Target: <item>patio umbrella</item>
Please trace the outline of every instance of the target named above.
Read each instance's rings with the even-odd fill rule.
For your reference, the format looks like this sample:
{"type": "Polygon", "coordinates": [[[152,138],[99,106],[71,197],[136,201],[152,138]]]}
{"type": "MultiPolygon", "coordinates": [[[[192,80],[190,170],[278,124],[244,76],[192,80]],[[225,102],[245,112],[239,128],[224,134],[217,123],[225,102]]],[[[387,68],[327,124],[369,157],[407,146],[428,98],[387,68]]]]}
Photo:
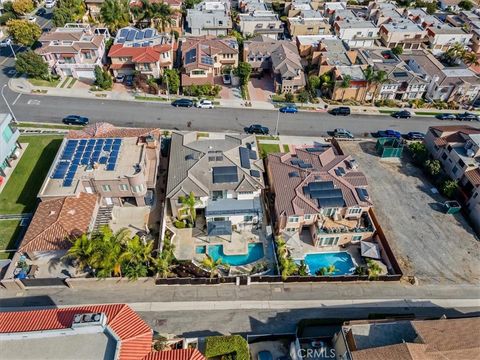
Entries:
{"type": "Polygon", "coordinates": [[[366,257],[374,259],[381,259],[380,252],[378,245],[372,242],[361,241],[361,256],[366,257]]]}

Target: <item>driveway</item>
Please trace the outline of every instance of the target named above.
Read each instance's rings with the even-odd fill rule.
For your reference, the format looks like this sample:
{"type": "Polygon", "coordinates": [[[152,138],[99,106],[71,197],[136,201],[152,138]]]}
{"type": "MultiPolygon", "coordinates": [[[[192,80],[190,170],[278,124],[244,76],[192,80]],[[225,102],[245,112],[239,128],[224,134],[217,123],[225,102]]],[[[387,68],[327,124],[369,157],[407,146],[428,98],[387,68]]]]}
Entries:
{"type": "Polygon", "coordinates": [[[222,100],[232,100],[237,98],[239,93],[238,89],[235,87],[230,85],[226,85],[223,83],[222,76],[216,76],[214,80],[215,85],[219,85],[221,88],[219,95],[222,100]]]}
{"type": "Polygon", "coordinates": [[[444,214],[438,205],[445,200],[441,195],[432,193],[434,186],[427,181],[422,170],[406,160],[407,156],[399,162],[381,160],[375,153],[375,142],[371,141],[358,142],[344,142],[340,144],[346,154],[351,154],[359,162],[361,170],[365,172],[369,185],[369,192],[372,198],[377,216],[382,227],[402,269],[406,275],[414,275],[422,282],[434,284],[445,283],[477,283],[480,279],[480,268],[478,261],[480,254],[480,243],[473,231],[461,214],[451,215],[444,214]]]}
{"type": "Polygon", "coordinates": [[[255,78],[251,78],[248,87],[250,98],[253,101],[258,101],[269,102],[271,95],[275,95],[273,80],[270,75],[265,75],[259,79],[255,78]]]}

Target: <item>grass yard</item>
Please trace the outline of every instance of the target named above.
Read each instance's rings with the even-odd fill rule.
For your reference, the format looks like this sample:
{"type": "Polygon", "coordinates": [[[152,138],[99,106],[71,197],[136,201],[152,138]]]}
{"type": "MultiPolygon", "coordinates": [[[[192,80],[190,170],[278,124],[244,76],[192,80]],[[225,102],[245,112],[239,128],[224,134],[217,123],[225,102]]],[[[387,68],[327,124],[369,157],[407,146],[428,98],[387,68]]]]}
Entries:
{"type": "Polygon", "coordinates": [[[36,86],[51,87],[55,87],[59,84],[60,80],[61,79],[55,79],[51,81],[40,79],[29,78],[28,80],[32,85],[36,86]]]}
{"type": "Polygon", "coordinates": [[[289,145],[287,144],[283,144],[283,151],[285,152],[289,152],[290,150],[289,145]]]}
{"type": "Polygon", "coordinates": [[[135,96],[135,100],[150,101],[158,101],[162,102],[169,101],[166,99],[161,97],[145,96],[135,96]]]}
{"type": "Polygon", "coordinates": [[[36,197],[41,186],[55,157],[62,140],[62,136],[20,136],[19,142],[29,144],[18,164],[3,190],[0,194],[0,214],[11,214],[28,213],[33,211],[36,203],[36,197]]]}
{"type": "Polygon", "coordinates": [[[281,152],[279,144],[264,144],[260,143],[259,146],[260,155],[263,159],[264,158],[270,153],[276,153],[281,152]]]}
{"type": "Polygon", "coordinates": [[[52,129],[73,130],[78,130],[83,128],[83,126],[67,125],[46,124],[32,123],[24,122],[22,122],[15,125],[19,128],[33,128],[52,129]]]}
{"type": "MultiPolygon", "coordinates": [[[[21,220],[0,220],[0,250],[5,250],[14,249],[14,244],[19,234],[21,228],[20,225],[21,220]]],[[[8,259],[11,253],[0,253],[0,259],[8,259]]]]}

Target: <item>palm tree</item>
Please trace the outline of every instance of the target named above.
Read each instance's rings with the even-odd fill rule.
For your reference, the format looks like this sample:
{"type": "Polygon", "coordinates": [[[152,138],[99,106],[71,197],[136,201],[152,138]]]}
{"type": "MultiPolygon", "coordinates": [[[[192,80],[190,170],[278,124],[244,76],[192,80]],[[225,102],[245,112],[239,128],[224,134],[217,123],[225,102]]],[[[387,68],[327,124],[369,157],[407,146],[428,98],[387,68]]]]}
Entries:
{"type": "Polygon", "coordinates": [[[375,77],[375,71],[373,67],[369,65],[364,71],[364,74],[365,80],[367,84],[367,88],[364,95],[362,102],[365,102],[367,93],[370,89],[371,86],[374,81],[375,77]]]}
{"type": "Polygon", "coordinates": [[[105,23],[111,32],[114,33],[120,28],[128,26],[130,19],[130,14],[129,9],[128,0],[105,0],[101,7],[100,12],[101,19],[103,23],[105,23]]]}
{"type": "Polygon", "coordinates": [[[179,199],[182,204],[182,210],[187,212],[192,224],[194,225],[196,220],[196,210],[195,206],[199,204],[199,202],[195,197],[194,192],[189,192],[191,193],[187,196],[180,196],[179,199]]]}
{"type": "Polygon", "coordinates": [[[331,274],[335,274],[333,273],[337,272],[337,270],[334,264],[330,264],[332,265],[329,265],[327,269],[327,273],[330,275],[331,274]]]}
{"type": "Polygon", "coordinates": [[[368,278],[371,280],[377,279],[380,274],[382,270],[378,263],[369,259],[367,259],[367,263],[368,271],[367,269],[368,274],[368,278]]]}
{"type": "Polygon", "coordinates": [[[373,106],[376,97],[380,88],[381,88],[381,85],[388,81],[388,75],[385,71],[381,70],[380,70],[376,72],[373,79],[373,83],[376,85],[375,88],[374,93],[372,97],[372,104],[373,106]]]}
{"type": "Polygon", "coordinates": [[[151,268],[155,273],[157,277],[163,278],[167,278],[171,273],[171,271],[174,267],[171,262],[170,256],[165,253],[161,253],[157,258],[153,258],[152,260],[152,264],[151,268]]]}
{"type": "Polygon", "coordinates": [[[298,271],[298,267],[296,263],[292,260],[289,258],[284,258],[280,261],[281,267],[281,275],[283,280],[285,280],[290,276],[294,274],[298,271]]]}
{"type": "Polygon", "coordinates": [[[72,246],[63,257],[65,259],[75,259],[77,263],[77,267],[82,271],[88,266],[90,265],[91,256],[93,252],[93,248],[92,243],[89,238],[87,234],[83,234],[83,235],[75,239],[72,246]]]}
{"type": "Polygon", "coordinates": [[[473,52],[466,52],[463,56],[463,61],[466,63],[464,64],[478,66],[480,63],[477,56],[478,55],[473,52]]]}
{"type": "Polygon", "coordinates": [[[123,261],[135,264],[144,263],[148,264],[152,259],[153,241],[150,241],[145,244],[142,242],[138,236],[134,236],[131,240],[127,242],[125,251],[121,254],[120,260],[123,261]]]}
{"type": "Polygon", "coordinates": [[[287,256],[288,254],[288,249],[285,241],[280,235],[276,240],[277,252],[278,256],[282,258],[287,256]]]}
{"type": "Polygon", "coordinates": [[[352,79],[350,75],[345,75],[342,80],[340,84],[340,86],[343,90],[341,100],[344,101],[344,97],[346,89],[350,88],[352,79]]]}
{"type": "Polygon", "coordinates": [[[122,276],[121,265],[121,258],[123,251],[123,247],[128,237],[129,233],[129,229],[122,229],[113,234],[112,230],[108,227],[104,226],[96,233],[92,235],[92,241],[94,249],[91,258],[91,266],[97,270],[97,276],[101,277],[122,276]]]}
{"type": "Polygon", "coordinates": [[[443,53],[441,57],[445,61],[450,65],[454,65],[458,60],[462,59],[466,52],[465,48],[463,44],[457,42],[444,53],[443,53]]]}
{"type": "Polygon", "coordinates": [[[152,9],[154,14],[153,19],[157,26],[158,30],[163,31],[167,28],[173,25],[174,22],[172,18],[173,12],[171,8],[168,4],[161,2],[163,3],[155,3],[151,4],[152,9]]]}
{"type": "Polygon", "coordinates": [[[301,260],[299,265],[298,268],[298,274],[301,276],[308,276],[308,268],[304,260],[301,260]]]}
{"type": "Polygon", "coordinates": [[[202,264],[210,273],[210,278],[213,278],[219,274],[219,269],[222,267],[223,263],[221,257],[216,260],[215,260],[208,254],[206,254],[204,259],[202,260],[202,264]]]}

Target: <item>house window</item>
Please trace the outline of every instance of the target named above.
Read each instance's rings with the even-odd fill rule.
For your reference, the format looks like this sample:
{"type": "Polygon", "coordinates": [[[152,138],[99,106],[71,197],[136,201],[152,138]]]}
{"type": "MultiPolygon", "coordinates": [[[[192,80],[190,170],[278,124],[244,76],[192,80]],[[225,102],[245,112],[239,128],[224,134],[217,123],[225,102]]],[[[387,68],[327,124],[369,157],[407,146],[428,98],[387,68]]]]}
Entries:
{"type": "Polygon", "coordinates": [[[238,195],[252,195],[253,193],[253,191],[243,191],[238,193],[240,194],[238,195]]]}
{"type": "Polygon", "coordinates": [[[458,167],[456,166],[454,166],[452,170],[452,173],[455,174],[458,172],[458,167]]]}
{"type": "Polygon", "coordinates": [[[213,216],[212,221],[228,221],[228,218],[226,217],[214,217],[213,216]]]}
{"type": "Polygon", "coordinates": [[[362,209],[360,208],[350,208],[349,210],[349,214],[360,214],[362,211],[362,209]]]}
{"type": "Polygon", "coordinates": [[[448,156],[446,155],[448,154],[444,153],[442,155],[442,159],[445,160],[446,160],[448,156]]]}
{"type": "Polygon", "coordinates": [[[291,216],[288,218],[288,222],[292,223],[296,223],[299,222],[299,217],[297,216],[291,216]]]}
{"type": "Polygon", "coordinates": [[[448,152],[451,152],[452,150],[452,149],[451,145],[448,145],[447,148],[448,152]]]}
{"type": "Polygon", "coordinates": [[[330,216],[329,217],[334,215],[336,211],[336,208],[325,208],[327,209],[322,209],[322,214],[326,216],[330,216]]]}
{"type": "Polygon", "coordinates": [[[142,192],[144,188],[143,189],[143,184],[139,184],[141,185],[133,185],[132,188],[132,192],[137,193],[142,192]]]}
{"type": "Polygon", "coordinates": [[[253,222],[253,215],[245,215],[244,218],[244,222],[253,222]]]}
{"type": "Polygon", "coordinates": [[[461,159],[458,160],[458,164],[461,168],[465,167],[465,164],[463,160],[461,159]]]}
{"type": "Polygon", "coordinates": [[[321,238],[320,241],[321,246],[334,246],[338,244],[339,237],[324,237],[326,238],[321,238]]]}
{"type": "Polygon", "coordinates": [[[129,185],[127,184],[120,184],[119,187],[120,190],[123,191],[128,191],[129,189],[129,185]]]}
{"type": "Polygon", "coordinates": [[[212,191],[212,199],[213,201],[221,199],[225,198],[224,197],[224,192],[220,190],[221,191],[212,191]]]}
{"type": "Polygon", "coordinates": [[[294,232],[298,230],[295,228],[286,228],[285,231],[288,232],[294,232]]]}
{"type": "Polygon", "coordinates": [[[102,185],[102,190],[105,192],[111,192],[111,186],[109,185],[102,185]]]}
{"type": "Polygon", "coordinates": [[[192,75],[205,75],[205,72],[202,70],[193,70],[192,73],[192,75]]]}
{"type": "Polygon", "coordinates": [[[91,194],[93,194],[93,190],[92,187],[87,187],[86,185],[85,190],[85,192],[91,194]]]}
{"type": "Polygon", "coordinates": [[[84,55],[85,59],[92,59],[92,54],[89,52],[85,52],[84,55]]]}
{"type": "Polygon", "coordinates": [[[3,139],[8,143],[12,137],[13,136],[13,132],[10,126],[7,126],[4,130],[2,134],[3,139]]]}
{"type": "Polygon", "coordinates": [[[304,220],[306,220],[307,221],[312,219],[313,215],[309,214],[305,214],[307,215],[304,215],[304,220]]]}
{"type": "Polygon", "coordinates": [[[356,235],[352,237],[352,241],[358,241],[362,240],[362,235],[356,235]]]}

